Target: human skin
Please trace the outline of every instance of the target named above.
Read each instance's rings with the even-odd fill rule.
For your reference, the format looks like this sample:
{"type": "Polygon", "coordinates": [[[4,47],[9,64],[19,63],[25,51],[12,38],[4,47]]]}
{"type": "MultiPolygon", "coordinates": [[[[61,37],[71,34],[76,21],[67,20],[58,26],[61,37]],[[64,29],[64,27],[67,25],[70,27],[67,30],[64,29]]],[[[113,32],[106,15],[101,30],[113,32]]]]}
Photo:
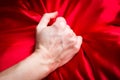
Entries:
{"type": "Polygon", "coordinates": [[[62,17],[58,17],[54,23],[50,26],[48,26],[50,19],[54,18],[57,16],[57,12],[52,12],[54,13],[48,13],[44,14],[44,15],[41,19],[41,20],[38,25],[36,29],[36,44],[35,51],[28,57],[22,61],[11,67],[7,69],[0,73],[0,80],[34,80],[38,80],[42,79],[52,72],[53,71],[58,68],[62,66],[72,59],[74,55],[78,52],[82,43],[82,37],[80,36],[76,36],[75,34],[70,28],[67,24],[64,18],[62,17]]]}

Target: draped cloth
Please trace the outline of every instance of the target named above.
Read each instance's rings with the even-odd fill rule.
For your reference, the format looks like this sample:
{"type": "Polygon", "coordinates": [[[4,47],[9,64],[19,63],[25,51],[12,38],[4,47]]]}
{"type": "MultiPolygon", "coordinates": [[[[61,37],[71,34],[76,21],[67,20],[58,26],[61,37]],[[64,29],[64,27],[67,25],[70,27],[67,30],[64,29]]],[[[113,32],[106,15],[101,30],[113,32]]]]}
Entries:
{"type": "Polygon", "coordinates": [[[115,80],[120,79],[120,25],[120,0],[0,0],[0,71],[2,71],[18,63],[23,60],[30,55],[34,51],[35,43],[35,31],[36,27],[40,20],[42,15],[47,12],[59,11],[58,12],[58,16],[62,16],[64,17],[71,28],[76,34],[76,35],[80,35],[83,37],[83,41],[82,46],[80,50],[76,56],[69,62],[63,66],[53,72],[47,76],[44,80],[94,80],[115,80]]]}

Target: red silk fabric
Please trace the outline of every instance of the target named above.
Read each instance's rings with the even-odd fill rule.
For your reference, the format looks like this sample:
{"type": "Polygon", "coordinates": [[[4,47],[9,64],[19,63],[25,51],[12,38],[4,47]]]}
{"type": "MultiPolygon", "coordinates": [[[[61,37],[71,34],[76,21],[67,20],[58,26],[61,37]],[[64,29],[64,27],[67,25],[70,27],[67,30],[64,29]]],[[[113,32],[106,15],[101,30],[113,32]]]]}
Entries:
{"type": "Polygon", "coordinates": [[[0,0],[0,71],[2,71],[10,67],[24,59],[28,56],[34,51],[35,41],[35,29],[40,20],[42,15],[47,12],[59,11],[59,15],[57,16],[62,16],[66,19],[68,24],[70,25],[73,30],[77,35],[81,35],[83,37],[83,41],[82,46],[80,50],[76,56],[68,63],[58,69],[45,78],[44,80],[98,80],[106,80],[110,79],[115,80],[120,79],[120,0],[0,0]]]}

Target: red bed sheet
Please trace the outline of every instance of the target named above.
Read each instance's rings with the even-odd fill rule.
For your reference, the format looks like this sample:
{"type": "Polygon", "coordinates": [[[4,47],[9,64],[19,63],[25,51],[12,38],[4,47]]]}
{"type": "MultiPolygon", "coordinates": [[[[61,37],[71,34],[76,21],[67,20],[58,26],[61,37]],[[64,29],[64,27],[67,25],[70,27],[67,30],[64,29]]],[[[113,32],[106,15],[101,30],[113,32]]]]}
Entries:
{"type": "Polygon", "coordinates": [[[42,15],[47,12],[59,11],[58,12],[58,16],[62,16],[66,19],[68,24],[70,25],[72,30],[77,34],[75,35],[80,35],[83,37],[83,41],[82,46],[80,50],[76,56],[69,62],[63,66],[53,72],[43,80],[116,80],[120,79],[120,0],[0,0],[0,71],[2,71],[10,67],[19,62],[27,57],[34,51],[35,41],[35,29],[40,20],[42,15]]]}

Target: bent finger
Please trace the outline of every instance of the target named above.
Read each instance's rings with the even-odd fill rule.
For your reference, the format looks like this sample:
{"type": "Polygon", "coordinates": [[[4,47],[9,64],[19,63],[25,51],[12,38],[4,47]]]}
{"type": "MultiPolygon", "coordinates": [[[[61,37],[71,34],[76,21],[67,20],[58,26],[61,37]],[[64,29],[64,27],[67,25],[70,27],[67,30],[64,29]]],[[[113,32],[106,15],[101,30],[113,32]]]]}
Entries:
{"type": "Polygon", "coordinates": [[[58,12],[55,12],[51,13],[45,13],[41,19],[41,20],[38,25],[37,28],[40,32],[43,28],[47,27],[48,23],[49,23],[50,19],[55,18],[57,16],[58,12]]]}
{"type": "Polygon", "coordinates": [[[66,27],[66,20],[62,17],[58,17],[55,22],[54,22],[52,26],[53,26],[59,29],[62,29],[66,27]]]}
{"type": "Polygon", "coordinates": [[[78,52],[82,44],[82,37],[81,36],[77,36],[77,42],[75,46],[75,48],[77,49],[77,53],[78,52]]]}

